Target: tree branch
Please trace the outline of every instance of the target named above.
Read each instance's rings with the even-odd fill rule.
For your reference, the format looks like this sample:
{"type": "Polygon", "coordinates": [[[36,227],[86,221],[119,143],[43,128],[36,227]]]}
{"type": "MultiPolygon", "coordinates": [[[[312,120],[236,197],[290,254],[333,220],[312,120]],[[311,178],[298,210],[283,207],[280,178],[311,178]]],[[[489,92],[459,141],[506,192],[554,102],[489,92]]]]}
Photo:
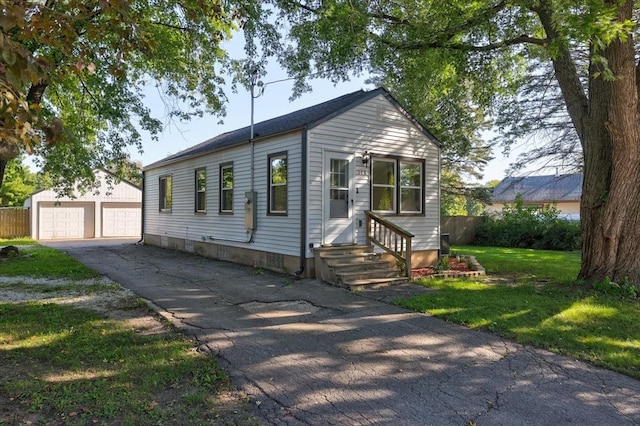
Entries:
{"type": "Polygon", "coordinates": [[[537,6],[530,9],[537,14],[550,42],[559,41],[556,55],[552,57],[552,61],[556,78],[563,96],[569,115],[581,141],[584,143],[585,129],[584,121],[587,116],[589,108],[589,102],[579,77],[577,69],[570,52],[564,43],[561,43],[561,37],[555,27],[552,16],[552,11],[547,3],[543,1],[537,6]]]}
{"type": "Polygon", "coordinates": [[[402,50],[445,49],[450,49],[471,52],[479,52],[495,50],[502,48],[520,44],[532,44],[545,47],[551,42],[548,38],[542,39],[523,35],[510,39],[484,45],[476,45],[465,43],[443,41],[425,42],[396,42],[380,36],[374,33],[370,32],[370,36],[377,38],[381,42],[395,49],[402,50]]]}
{"type": "Polygon", "coordinates": [[[150,24],[155,25],[162,26],[168,28],[175,29],[180,31],[187,32],[192,31],[190,28],[171,24],[166,23],[157,21],[149,21],[150,24]]]}

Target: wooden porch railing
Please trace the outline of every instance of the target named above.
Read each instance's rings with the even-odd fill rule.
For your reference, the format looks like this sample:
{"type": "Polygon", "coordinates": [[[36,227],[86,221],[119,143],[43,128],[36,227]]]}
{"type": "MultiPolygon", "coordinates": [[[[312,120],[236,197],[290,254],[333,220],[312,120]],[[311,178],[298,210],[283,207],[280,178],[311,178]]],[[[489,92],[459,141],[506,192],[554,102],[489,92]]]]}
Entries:
{"type": "Polygon", "coordinates": [[[383,249],[392,255],[401,262],[403,262],[407,278],[411,280],[411,272],[412,238],[415,236],[405,230],[382,217],[370,211],[365,211],[366,227],[367,245],[375,244],[383,249]]]}

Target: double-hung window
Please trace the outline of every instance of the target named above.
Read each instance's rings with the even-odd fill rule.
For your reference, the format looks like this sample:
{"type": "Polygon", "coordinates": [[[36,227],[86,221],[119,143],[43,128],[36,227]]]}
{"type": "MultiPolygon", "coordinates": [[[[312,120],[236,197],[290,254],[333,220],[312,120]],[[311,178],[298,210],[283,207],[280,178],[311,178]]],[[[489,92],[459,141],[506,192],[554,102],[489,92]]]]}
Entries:
{"type": "Polygon", "coordinates": [[[287,153],[278,153],[269,156],[269,179],[268,204],[269,208],[268,211],[270,214],[283,215],[287,214],[288,197],[287,190],[288,175],[287,168],[287,153]]]}
{"type": "Polygon", "coordinates": [[[170,212],[172,208],[172,176],[169,175],[165,176],[161,176],[159,179],[159,210],[162,212],[170,212]]]}
{"type": "Polygon", "coordinates": [[[233,192],[234,180],[233,163],[227,163],[220,165],[220,213],[228,214],[233,213],[233,192]]]}
{"type": "Polygon", "coordinates": [[[378,212],[383,212],[394,213],[396,209],[396,160],[382,159],[372,161],[372,210],[378,212]]]}
{"type": "Polygon", "coordinates": [[[402,214],[422,214],[424,203],[424,162],[417,160],[408,160],[396,158],[373,158],[372,162],[371,177],[371,209],[379,213],[402,214]]]}
{"type": "Polygon", "coordinates": [[[195,211],[202,213],[206,212],[206,169],[195,169],[195,211]]]}
{"type": "Polygon", "coordinates": [[[400,190],[400,213],[413,213],[417,214],[422,213],[423,199],[423,170],[421,162],[400,161],[400,176],[399,180],[400,190]]]}

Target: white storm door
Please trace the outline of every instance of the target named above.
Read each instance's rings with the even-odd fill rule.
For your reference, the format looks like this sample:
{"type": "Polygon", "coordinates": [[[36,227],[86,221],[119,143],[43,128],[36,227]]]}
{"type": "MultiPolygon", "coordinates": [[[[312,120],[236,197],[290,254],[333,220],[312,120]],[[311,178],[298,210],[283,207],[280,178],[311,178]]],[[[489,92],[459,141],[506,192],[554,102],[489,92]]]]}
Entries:
{"type": "Polygon", "coordinates": [[[324,164],[324,181],[323,244],[353,244],[355,240],[353,217],[353,200],[352,187],[354,155],[345,153],[326,152],[324,164]]]}

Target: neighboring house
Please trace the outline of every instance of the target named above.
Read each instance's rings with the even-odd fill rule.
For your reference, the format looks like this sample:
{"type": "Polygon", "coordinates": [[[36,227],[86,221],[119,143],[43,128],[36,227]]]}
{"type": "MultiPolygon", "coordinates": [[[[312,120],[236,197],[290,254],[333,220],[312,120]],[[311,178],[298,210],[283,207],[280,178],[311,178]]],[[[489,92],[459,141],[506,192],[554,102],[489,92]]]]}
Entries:
{"type": "Polygon", "coordinates": [[[141,236],[142,190],[138,187],[125,181],[109,184],[110,177],[109,173],[101,170],[96,170],[96,182],[100,185],[85,194],[78,193],[75,198],[67,197],[59,197],[55,190],[44,190],[33,193],[25,203],[25,207],[29,207],[31,214],[31,238],[38,240],[61,239],[77,239],[111,237],[130,237],[141,236]]]}
{"type": "Polygon", "coordinates": [[[439,184],[440,150],[438,141],[399,105],[386,90],[379,88],[368,92],[359,91],[255,125],[254,141],[250,141],[250,126],[225,133],[145,167],[144,192],[144,240],[146,244],[193,252],[219,259],[310,277],[314,276],[314,248],[329,245],[366,244],[365,211],[373,210],[414,235],[412,263],[414,267],[436,263],[439,246],[439,184]]]}
{"type": "Polygon", "coordinates": [[[583,175],[579,174],[530,176],[522,177],[508,177],[503,180],[494,188],[492,198],[492,205],[486,209],[490,212],[500,212],[505,204],[512,204],[515,200],[517,195],[522,195],[524,207],[533,207],[543,209],[551,205],[556,207],[560,212],[562,217],[578,220],[580,216],[580,203],[583,175]]]}

